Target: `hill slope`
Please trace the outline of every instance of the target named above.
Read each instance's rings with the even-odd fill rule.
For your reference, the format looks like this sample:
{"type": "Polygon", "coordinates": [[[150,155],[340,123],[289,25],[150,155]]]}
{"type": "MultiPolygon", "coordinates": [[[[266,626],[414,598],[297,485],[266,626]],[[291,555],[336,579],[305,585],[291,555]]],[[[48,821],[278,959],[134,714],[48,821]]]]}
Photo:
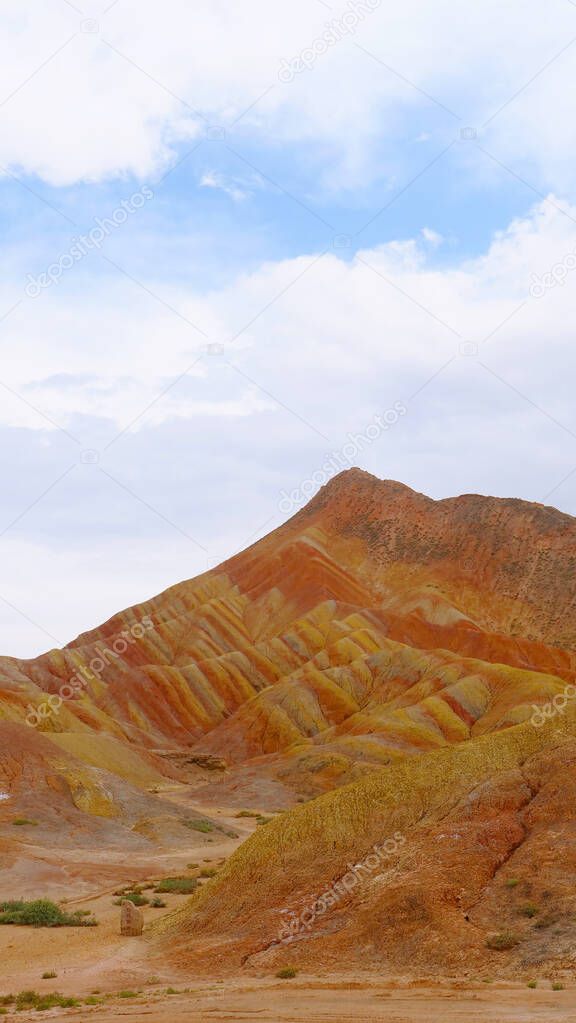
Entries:
{"type": "MultiPolygon", "coordinates": [[[[150,821],[167,819],[176,842],[184,811],[175,811],[151,790],[170,783],[215,804],[277,809],[327,793],[324,799],[287,813],[239,852],[230,865],[232,884],[245,894],[260,884],[261,842],[274,863],[283,863],[295,903],[310,896],[312,880],[332,883],[342,866],[340,852],[357,860],[369,836],[378,841],[399,827],[390,795],[384,830],[370,826],[373,787],[393,785],[414,817],[404,824],[408,831],[428,814],[430,826],[398,851],[408,864],[398,875],[417,887],[424,875],[413,861],[436,849],[434,828],[450,813],[455,828],[467,830],[466,858],[452,850],[453,869],[459,874],[465,858],[476,884],[461,904],[475,898],[500,856],[509,856],[533,809],[523,772],[527,762],[547,794],[545,832],[558,827],[550,794],[571,769],[571,733],[563,734],[563,753],[553,753],[548,730],[531,726],[534,709],[561,693],[576,678],[576,521],[556,510],[519,501],[467,496],[436,502],[401,485],[353,469],[332,480],[309,504],[282,527],[216,569],[123,612],[64,647],[31,661],[0,658],[0,728],[4,750],[0,765],[0,841],[16,841],[11,822],[17,812],[37,819],[36,842],[58,843],[57,819],[67,819],[67,836],[100,834],[127,847],[160,840],[150,821]],[[436,780],[440,764],[463,806],[479,785],[488,787],[474,830],[462,808],[436,780]],[[348,800],[364,808],[342,847],[340,817],[351,819],[348,800]],[[280,851],[288,840],[306,865],[304,873],[280,851]],[[317,822],[334,855],[316,849],[317,822]],[[223,763],[227,769],[208,773],[196,765],[223,763]],[[460,779],[456,766],[469,763],[475,768],[460,779]]],[[[232,960],[270,945],[271,919],[264,913],[256,932],[238,926],[237,905],[224,876],[206,891],[227,931],[210,932],[214,950],[223,942],[232,960]]],[[[177,925],[178,947],[185,950],[187,928],[203,930],[202,903],[177,925]]],[[[352,914],[360,946],[379,911],[367,900],[364,932],[360,902],[352,914]]],[[[338,953],[338,926],[329,938],[307,942],[306,956],[338,953]]],[[[272,870],[268,898],[279,913],[291,904],[272,870]]],[[[414,912],[427,922],[437,909],[416,899],[414,912]]],[[[433,858],[429,870],[443,869],[448,860],[433,858]]]]}

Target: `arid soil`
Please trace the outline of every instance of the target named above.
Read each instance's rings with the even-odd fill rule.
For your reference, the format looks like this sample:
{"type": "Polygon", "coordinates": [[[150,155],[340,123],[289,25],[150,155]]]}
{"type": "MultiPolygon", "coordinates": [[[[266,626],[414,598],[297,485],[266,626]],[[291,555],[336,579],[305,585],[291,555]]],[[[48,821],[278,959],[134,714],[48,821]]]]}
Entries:
{"type": "MultiPolygon", "coordinates": [[[[254,1019],[264,1023],[574,1023],[574,992],[527,991],[513,987],[469,985],[463,988],[459,983],[428,986],[424,983],[382,984],[376,978],[363,981],[334,976],[323,978],[308,977],[295,981],[243,981],[191,986],[186,992],[169,995],[152,988],[133,998],[110,998],[105,1006],[65,1010],[63,1016],[56,1010],[55,1017],[74,1021],[92,1020],[96,1023],[110,1023],[120,1018],[132,1023],[238,1023],[254,1019]]],[[[38,1019],[38,1014],[18,1013],[18,1020],[38,1019]]]]}
{"type": "MultiPolygon", "coordinates": [[[[100,922],[97,928],[63,929],[0,928],[0,994],[32,989],[44,994],[55,990],[84,1002],[79,1008],[51,1009],[41,1017],[107,1023],[120,1017],[131,1023],[203,1023],[207,1020],[234,1022],[256,1019],[266,1023],[478,1023],[572,1023],[576,986],[553,992],[549,981],[543,979],[536,990],[495,978],[475,979],[385,977],[375,969],[342,974],[336,971],[301,972],[293,979],[278,980],[273,971],[246,969],[233,976],[195,978],[193,970],[183,972],[158,956],[146,938],[121,938],[119,931],[119,908],[113,905],[114,887],[183,872],[191,860],[209,868],[218,865],[242,842],[242,838],[214,844],[208,855],[206,845],[190,846],[185,850],[167,850],[159,855],[133,857],[124,864],[113,852],[95,854],[88,849],[57,857],[60,867],[73,873],[81,867],[81,880],[69,882],[67,907],[91,910],[100,922]],[[91,871],[94,878],[92,894],[85,893],[91,871]],[[57,978],[41,979],[45,971],[57,973],[57,978]],[[106,875],[113,884],[101,882],[106,875]]],[[[54,882],[48,856],[44,849],[45,882],[36,870],[33,883],[47,896],[61,898],[61,885],[54,882]]],[[[16,889],[13,875],[7,884],[0,875],[0,899],[28,893],[24,867],[16,889]]],[[[144,909],[147,923],[185,904],[187,896],[169,895],[167,909],[144,909]]],[[[243,837],[255,828],[253,821],[238,821],[226,807],[211,807],[212,814],[242,827],[243,837]]],[[[17,1012],[18,1021],[38,1019],[38,1012],[17,1012]]]]}
{"type": "MultiPolygon", "coordinates": [[[[92,910],[100,924],[95,928],[34,929],[8,926],[0,928],[0,994],[33,989],[43,994],[56,990],[83,1002],[82,1007],[50,1010],[43,1017],[104,1022],[123,1018],[134,1023],[203,1023],[207,1020],[237,1022],[256,1018],[266,1023],[363,1023],[524,1023],[530,1021],[567,1023],[573,1021],[576,985],[568,984],[563,991],[552,991],[549,978],[540,978],[536,989],[495,976],[462,980],[451,977],[391,977],[386,971],[359,968],[353,973],[335,970],[299,971],[295,979],[276,979],[274,968],[243,968],[235,974],[195,977],[193,968],[184,971],[158,952],[148,938],[122,938],[119,931],[120,909],[113,904],[114,889],[136,881],[141,884],[164,876],[186,874],[188,864],[195,861],[202,868],[218,868],[257,826],[252,818],[239,818],[233,808],[204,805],[204,813],[239,831],[239,838],[215,841],[209,845],[191,840],[187,848],[167,849],[160,853],[131,855],[128,863],[114,850],[72,849],[51,854],[46,849],[30,847],[18,873],[0,874],[0,900],[31,894],[62,899],[62,873],[67,876],[66,908],[92,910]],[[41,979],[45,971],[57,973],[57,978],[41,979]],[[35,864],[31,877],[26,876],[27,865],[35,864]]],[[[166,895],[167,909],[144,908],[146,925],[186,905],[188,896],[166,895]]],[[[37,1012],[17,1012],[18,1020],[38,1019],[37,1012]]],[[[176,803],[183,798],[180,788],[171,794],[176,803]]]]}

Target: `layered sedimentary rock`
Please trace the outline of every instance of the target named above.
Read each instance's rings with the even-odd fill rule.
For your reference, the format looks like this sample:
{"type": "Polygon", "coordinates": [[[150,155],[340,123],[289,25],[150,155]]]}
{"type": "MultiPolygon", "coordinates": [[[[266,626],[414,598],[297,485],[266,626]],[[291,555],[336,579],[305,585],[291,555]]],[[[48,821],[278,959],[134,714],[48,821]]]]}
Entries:
{"type": "MultiPolygon", "coordinates": [[[[334,479],[288,523],[218,568],[116,615],[97,629],[32,661],[2,658],[0,667],[0,839],[15,840],[8,824],[15,811],[32,814],[51,841],[63,816],[72,842],[79,821],[109,836],[123,828],[131,843],[147,840],[168,810],[153,790],[168,780],[191,782],[202,773],[213,798],[233,805],[294,808],[261,830],[169,928],[181,959],[196,953],[193,934],[202,935],[205,960],[223,955],[232,963],[284,956],[295,948],[303,961],[336,961],[346,941],[397,969],[405,968],[417,947],[428,966],[441,954],[491,957],[490,933],[513,929],[520,940],[500,953],[515,962],[540,955],[548,924],[536,928],[520,902],[541,899],[539,921],[551,921],[570,949],[570,901],[562,878],[571,871],[572,804],[562,793],[572,788],[574,718],[563,693],[572,691],[576,673],[576,519],[540,505],[470,495],[437,502],[395,483],[353,469],[334,479]],[[345,866],[399,831],[405,840],[392,860],[322,913],[285,943],[276,934],[342,877],[345,866]],[[504,901],[497,877],[510,860],[519,874],[504,901]],[[266,908],[246,926],[245,900],[265,898],[266,908]],[[542,727],[541,707],[554,708],[552,721],[542,727]]],[[[172,836],[187,822],[171,821],[172,836]]]]}

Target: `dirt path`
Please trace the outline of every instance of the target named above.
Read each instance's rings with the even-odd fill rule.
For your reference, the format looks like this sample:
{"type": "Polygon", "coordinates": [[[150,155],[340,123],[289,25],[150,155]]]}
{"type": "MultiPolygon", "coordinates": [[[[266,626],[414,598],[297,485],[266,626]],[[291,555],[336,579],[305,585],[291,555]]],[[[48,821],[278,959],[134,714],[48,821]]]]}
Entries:
{"type": "MultiPolygon", "coordinates": [[[[119,849],[53,849],[29,844],[23,847],[13,869],[0,871],[0,900],[43,897],[65,902],[66,907],[90,910],[98,920],[98,927],[53,929],[6,926],[0,927],[0,995],[29,989],[45,992],[58,990],[67,995],[86,997],[96,988],[107,992],[142,985],[159,972],[146,961],[147,947],[144,941],[122,938],[119,933],[120,910],[114,903],[114,891],[132,883],[141,884],[168,876],[191,876],[199,872],[186,869],[190,863],[197,863],[201,869],[218,867],[256,827],[254,819],[235,819],[236,811],[214,806],[210,811],[239,836],[233,838],[216,833],[208,839],[204,836],[194,837],[192,830],[186,848],[161,848],[151,845],[150,850],[124,856],[119,849]],[[42,974],[48,971],[57,973],[57,979],[42,981],[42,974]]],[[[164,894],[165,909],[144,908],[145,924],[171,912],[188,897],[164,894]]],[[[170,983],[171,977],[160,974],[159,981],[170,983]]]]}

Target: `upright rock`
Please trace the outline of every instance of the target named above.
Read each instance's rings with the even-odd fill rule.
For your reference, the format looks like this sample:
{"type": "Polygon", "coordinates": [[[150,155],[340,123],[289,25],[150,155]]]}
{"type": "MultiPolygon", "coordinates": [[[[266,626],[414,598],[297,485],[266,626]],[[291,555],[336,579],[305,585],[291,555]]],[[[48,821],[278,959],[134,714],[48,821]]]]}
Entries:
{"type": "Polygon", "coordinates": [[[143,931],[144,919],[142,911],[129,900],[123,900],[121,904],[121,934],[124,936],[140,936],[143,931]]]}

